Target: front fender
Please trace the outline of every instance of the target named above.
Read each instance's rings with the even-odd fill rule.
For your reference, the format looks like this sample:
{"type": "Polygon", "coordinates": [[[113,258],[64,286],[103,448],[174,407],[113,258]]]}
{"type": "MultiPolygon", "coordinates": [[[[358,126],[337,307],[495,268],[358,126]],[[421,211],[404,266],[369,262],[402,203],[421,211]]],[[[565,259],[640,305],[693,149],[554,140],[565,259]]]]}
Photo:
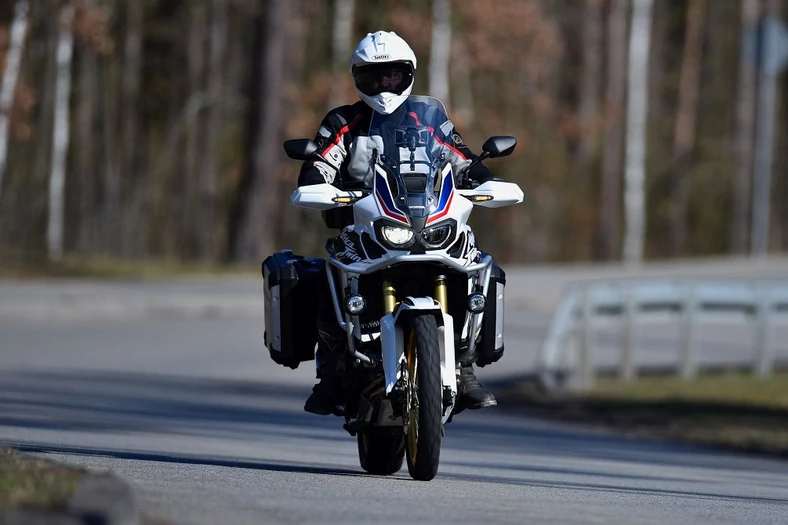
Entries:
{"type": "Polygon", "coordinates": [[[441,373],[443,386],[450,388],[454,398],[457,390],[456,383],[454,340],[454,326],[452,316],[442,312],[440,304],[430,297],[415,298],[409,297],[400,303],[393,313],[385,315],[380,321],[382,358],[386,384],[386,394],[390,393],[400,377],[401,364],[404,360],[404,345],[405,339],[404,326],[407,320],[417,315],[423,315],[429,313],[435,316],[438,325],[439,341],[441,356],[441,373]]]}

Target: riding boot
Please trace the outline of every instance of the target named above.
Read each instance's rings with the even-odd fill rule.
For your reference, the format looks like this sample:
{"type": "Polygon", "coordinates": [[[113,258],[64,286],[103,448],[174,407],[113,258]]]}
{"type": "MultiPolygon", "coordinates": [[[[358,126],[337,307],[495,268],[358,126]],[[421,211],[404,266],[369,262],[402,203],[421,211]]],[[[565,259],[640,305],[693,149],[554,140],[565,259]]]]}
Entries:
{"type": "Polygon", "coordinates": [[[338,325],[326,290],[322,290],[319,298],[318,327],[318,346],[316,354],[316,376],[320,381],[314,386],[311,394],[304,404],[304,411],[320,415],[342,415],[344,411],[345,393],[340,369],[341,353],[345,351],[346,335],[338,325]]]}
{"type": "Polygon", "coordinates": [[[461,365],[458,380],[458,411],[465,409],[479,409],[498,405],[494,395],[483,387],[476,377],[471,364],[461,365]]]}
{"type": "Polygon", "coordinates": [[[331,415],[329,414],[341,415],[344,411],[343,407],[344,401],[343,387],[341,378],[335,371],[329,372],[324,370],[319,382],[314,386],[311,394],[304,404],[304,411],[319,415],[331,415]]]}

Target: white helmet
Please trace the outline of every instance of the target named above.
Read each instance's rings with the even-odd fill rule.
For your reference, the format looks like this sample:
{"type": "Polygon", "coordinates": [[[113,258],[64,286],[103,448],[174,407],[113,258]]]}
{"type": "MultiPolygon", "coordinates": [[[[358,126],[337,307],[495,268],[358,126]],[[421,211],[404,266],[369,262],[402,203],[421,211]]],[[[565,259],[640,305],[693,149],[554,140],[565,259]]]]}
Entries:
{"type": "Polygon", "coordinates": [[[415,54],[407,43],[394,32],[379,31],[367,34],[357,46],[351,58],[350,67],[356,89],[361,99],[378,113],[390,114],[402,104],[410,94],[414,83],[414,73],[417,63],[415,54]]]}

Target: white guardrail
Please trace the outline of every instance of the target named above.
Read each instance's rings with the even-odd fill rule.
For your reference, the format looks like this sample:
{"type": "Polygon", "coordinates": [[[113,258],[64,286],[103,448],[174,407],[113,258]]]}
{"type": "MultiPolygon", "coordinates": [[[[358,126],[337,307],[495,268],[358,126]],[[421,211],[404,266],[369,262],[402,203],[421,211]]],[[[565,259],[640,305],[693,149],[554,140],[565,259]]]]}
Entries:
{"type": "Polygon", "coordinates": [[[753,325],[755,359],[751,369],[761,378],[772,374],[775,360],[771,337],[773,323],[788,320],[788,281],[725,280],[721,281],[690,279],[672,280],[600,281],[573,284],[568,286],[554,314],[546,337],[538,354],[536,369],[545,388],[568,387],[585,390],[593,385],[597,371],[594,362],[594,329],[615,322],[622,330],[618,367],[618,376],[624,380],[634,380],[638,371],[638,327],[642,324],[667,321],[679,324],[678,370],[681,377],[690,378],[696,375],[699,365],[697,357],[697,328],[699,323],[711,321],[734,322],[743,320],[753,325]]]}

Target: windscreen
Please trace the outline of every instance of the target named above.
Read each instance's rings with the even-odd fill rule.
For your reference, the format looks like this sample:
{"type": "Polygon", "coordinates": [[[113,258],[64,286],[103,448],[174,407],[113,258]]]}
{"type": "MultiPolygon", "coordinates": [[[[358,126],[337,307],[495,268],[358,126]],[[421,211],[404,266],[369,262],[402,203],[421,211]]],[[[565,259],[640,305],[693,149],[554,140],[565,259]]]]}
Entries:
{"type": "Polygon", "coordinates": [[[388,115],[373,112],[369,133],[370,147],[376,150],[371,154],[376,160],[375,178],[376,192],[390,191],[394,206],[407,217],[414,226],[423,225],[425,220],[438,206],[444,176],[451,177],[451,170],[447,167],[450,157],[448,147],[453,127],[447,116],[443,105],[437,98],[422,96],[410,96],[396,111],[388,115]]]}

